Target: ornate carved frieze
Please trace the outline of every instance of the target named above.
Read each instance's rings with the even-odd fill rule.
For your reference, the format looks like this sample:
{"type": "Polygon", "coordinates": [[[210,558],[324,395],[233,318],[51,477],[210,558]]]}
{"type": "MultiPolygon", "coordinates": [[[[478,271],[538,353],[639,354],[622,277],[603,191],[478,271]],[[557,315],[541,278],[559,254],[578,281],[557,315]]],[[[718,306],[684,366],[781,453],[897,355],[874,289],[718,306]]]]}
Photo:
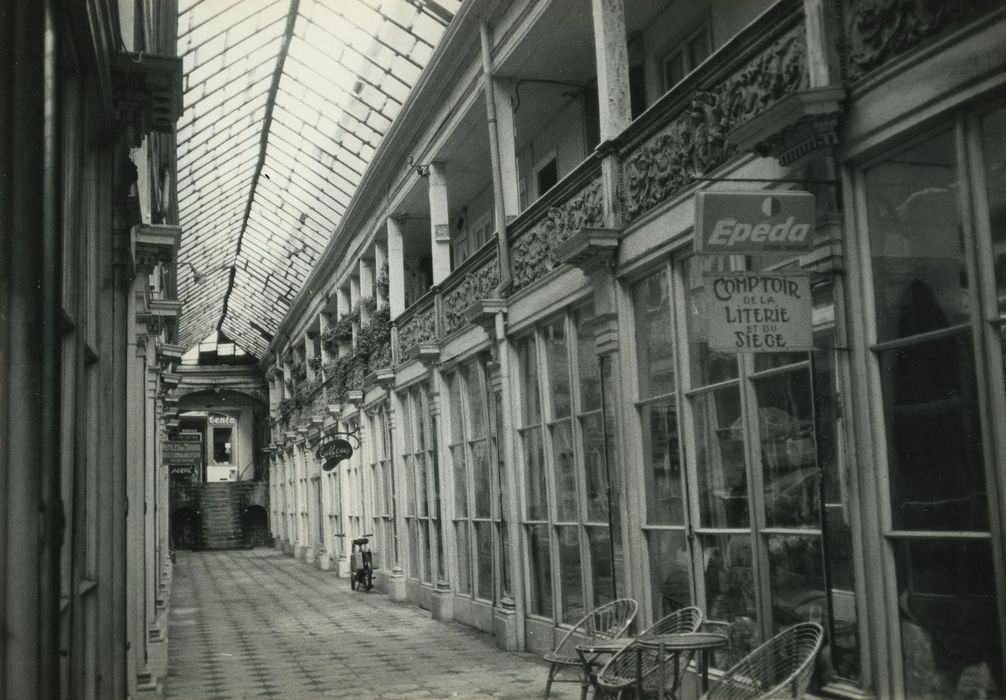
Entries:
{"type": "Polygon", "coordinates": [[[435,308],[431,303],[429,307],[416,312],[398,328],[400,346],[403,350],[423,342],[436,340],[435,308]]]}
{"type": "Polygon", "coordinates": [[[599,228],[603,222],[603,205],[600,179],[596,179],[565,202],[548,210],[544,218],[515,241],[510,248],[514,290],[520,289],[547,273],[559,264],[554,254],[554,249],[572,234],[585,228],[599,228]]]}
{"type": "Polygon", "coordinates": [[[855,80],[929,39],[953,28],[957,25],[1006,4],[1001,0],[850,0],[847,15],[847,33],[849,44],[847,71],[849,79],[855,80]]]}
{"type": "Polygon", "coordinates": [[[443,296],[443,327],[445,335],[450,333],[464,326],[468,321],[465,312],[474,300],[486,298],[493,296],[499,284],[499,272],[498,259],[494,256],[488,260],[480,267],[467,273],[461,283],[443,296]]]}
{"type": "Polygon", "coordinates": [[[630,221],[722,164],[738,150],[728,139],[727,133],[788,95],[807,86],[806,51],[803,23],[793,27],[720,84],[697,91],[675,116],[658,132],[626,154],[623,171],[625,213],[630,221]]]}

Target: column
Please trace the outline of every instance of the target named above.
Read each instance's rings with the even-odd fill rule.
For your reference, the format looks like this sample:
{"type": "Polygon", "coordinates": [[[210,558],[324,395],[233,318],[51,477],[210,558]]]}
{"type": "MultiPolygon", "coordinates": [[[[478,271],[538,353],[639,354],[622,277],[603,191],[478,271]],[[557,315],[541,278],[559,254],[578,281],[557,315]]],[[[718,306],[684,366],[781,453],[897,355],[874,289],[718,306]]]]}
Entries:
{"type": "Polygon", "coordinates": [[[374,269],[376,278],[375,281],[375,298],[376,308],[380,308],[388,304],[388,270],[385,269],[388,261],[387,250],[387,245],[384,241],[376,240],[374,246],[374,269]]]}
{"type": "Polygon", "coordinates": [[[395,318],[405,311],[405,297],[404,292],[405,288],[404,251],[402,229],[402,223],[394,218],[388,218],[386,223],[387,227],[388,297],[391,319],[395,318]]]}
{"type": "Polygon", "coordinates": [[[612,143],[631,123],[631,112],[629,82],[629,64],[625,25],[623,0],[591,0],[595,41],[595,53],[597,65],[600,125],[600,151],[605,154],[602,163],[602,195],[604,210],[604,227],[614,229],[619,228],[619,216],[617,190],[619,175],[619,164],[612,143]]]}
{"type": "Polygon", "coordinates": [[[431,430],[435,430],[436,456],[437,465],[434,480],[439,482],[440,487],[435,506],[441,544],[442,557],[437,557],[437,569],[432,577],[434,584],[431,614],[434,619],[442,621],[454,620],[453,596],[448,566],[450,561],[454,561],[454,550],[451,523],[448,506],[448,494],[453,494],[453,472],[447,465],[452,464],[447,440],[442,437],[445,432],[442,413],[440,409],[440,397],[449,397],[449,389],[439,368],[433,367],[430,373],[429,412],[436,427],[431,426],[431,430]]]}
{"type": "MultiPolygon", "coordinates": [[[[517,159],[516,134],[513,110],[510,99],[513,80],[493,78],[494,86],[493,94],[496,108],[497,131],[503,204],[506,221],[510,221],[520,213],[518,164],[517,159]]],[[[501,222],[496,222],[496,231],[502,230],[501,222]]]]}
{"type": "MultiPolygon", "coordinates": [[[[376,298],[374,286],[374,262],[365,257],[361,257],[358,264],[359,276],[359,288],[360,300],[370,299],[376,302],[376,298]]],[[[371,311],[364,303],[361,307],[361,313],[360,322],[361,326],[369,324],[371,317],[371,311]]]]}
{"type": "Polygon", "coordinates": [[[444,281],[450,274],[450,220],[446,176],[446,164],[441,162],[430,163],[428,183],[429,189],[429,203],[431,222],[431,237],[430,244],[432,260],[432,284],[437,285],[444,281]]]}

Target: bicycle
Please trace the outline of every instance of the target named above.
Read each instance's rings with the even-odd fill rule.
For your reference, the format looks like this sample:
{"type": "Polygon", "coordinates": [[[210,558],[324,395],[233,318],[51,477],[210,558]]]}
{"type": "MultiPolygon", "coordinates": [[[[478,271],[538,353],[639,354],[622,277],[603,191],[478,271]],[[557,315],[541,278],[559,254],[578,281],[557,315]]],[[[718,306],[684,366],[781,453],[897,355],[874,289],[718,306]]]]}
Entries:
{"type": "Polygon", "coordinates": [[[350,561],[351,565],[351,572],[350,581],[352,590],[358,591],[362,589],[366,591],[371,590],[373,583],[373,554],[369,546],[369,539],[374,535],[366,534],[352,540],[350,561]]]}

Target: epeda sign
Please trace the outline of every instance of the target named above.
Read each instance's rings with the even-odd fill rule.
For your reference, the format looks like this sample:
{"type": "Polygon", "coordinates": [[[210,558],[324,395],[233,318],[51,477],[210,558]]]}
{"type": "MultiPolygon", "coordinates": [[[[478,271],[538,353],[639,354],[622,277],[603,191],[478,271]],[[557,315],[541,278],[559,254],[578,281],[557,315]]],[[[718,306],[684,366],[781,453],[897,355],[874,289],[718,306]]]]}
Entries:
{"type": "Polygon", "coordinates": [[[814,246],[815,198],[811,193],[796,191],[769,192],[765,191],[737,192],[701,191],[696,193],[695,249],[699,253],[810,252],[814,246]]]}

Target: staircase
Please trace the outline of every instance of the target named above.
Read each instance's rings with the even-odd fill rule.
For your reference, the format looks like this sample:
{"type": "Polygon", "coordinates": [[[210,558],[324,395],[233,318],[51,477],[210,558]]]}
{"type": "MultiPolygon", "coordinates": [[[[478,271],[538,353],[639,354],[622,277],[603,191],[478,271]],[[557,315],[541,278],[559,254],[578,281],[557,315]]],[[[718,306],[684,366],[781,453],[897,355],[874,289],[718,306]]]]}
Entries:
{"type": "Polygon", "coordinates": [[[234,483],[207,483],[202,485],[200,496],[200,507],[202,518],[202,531],[203,547],[207,549],[231,549],[245,546],[241,523],[241,502],[240,491],[234,483]]]}

